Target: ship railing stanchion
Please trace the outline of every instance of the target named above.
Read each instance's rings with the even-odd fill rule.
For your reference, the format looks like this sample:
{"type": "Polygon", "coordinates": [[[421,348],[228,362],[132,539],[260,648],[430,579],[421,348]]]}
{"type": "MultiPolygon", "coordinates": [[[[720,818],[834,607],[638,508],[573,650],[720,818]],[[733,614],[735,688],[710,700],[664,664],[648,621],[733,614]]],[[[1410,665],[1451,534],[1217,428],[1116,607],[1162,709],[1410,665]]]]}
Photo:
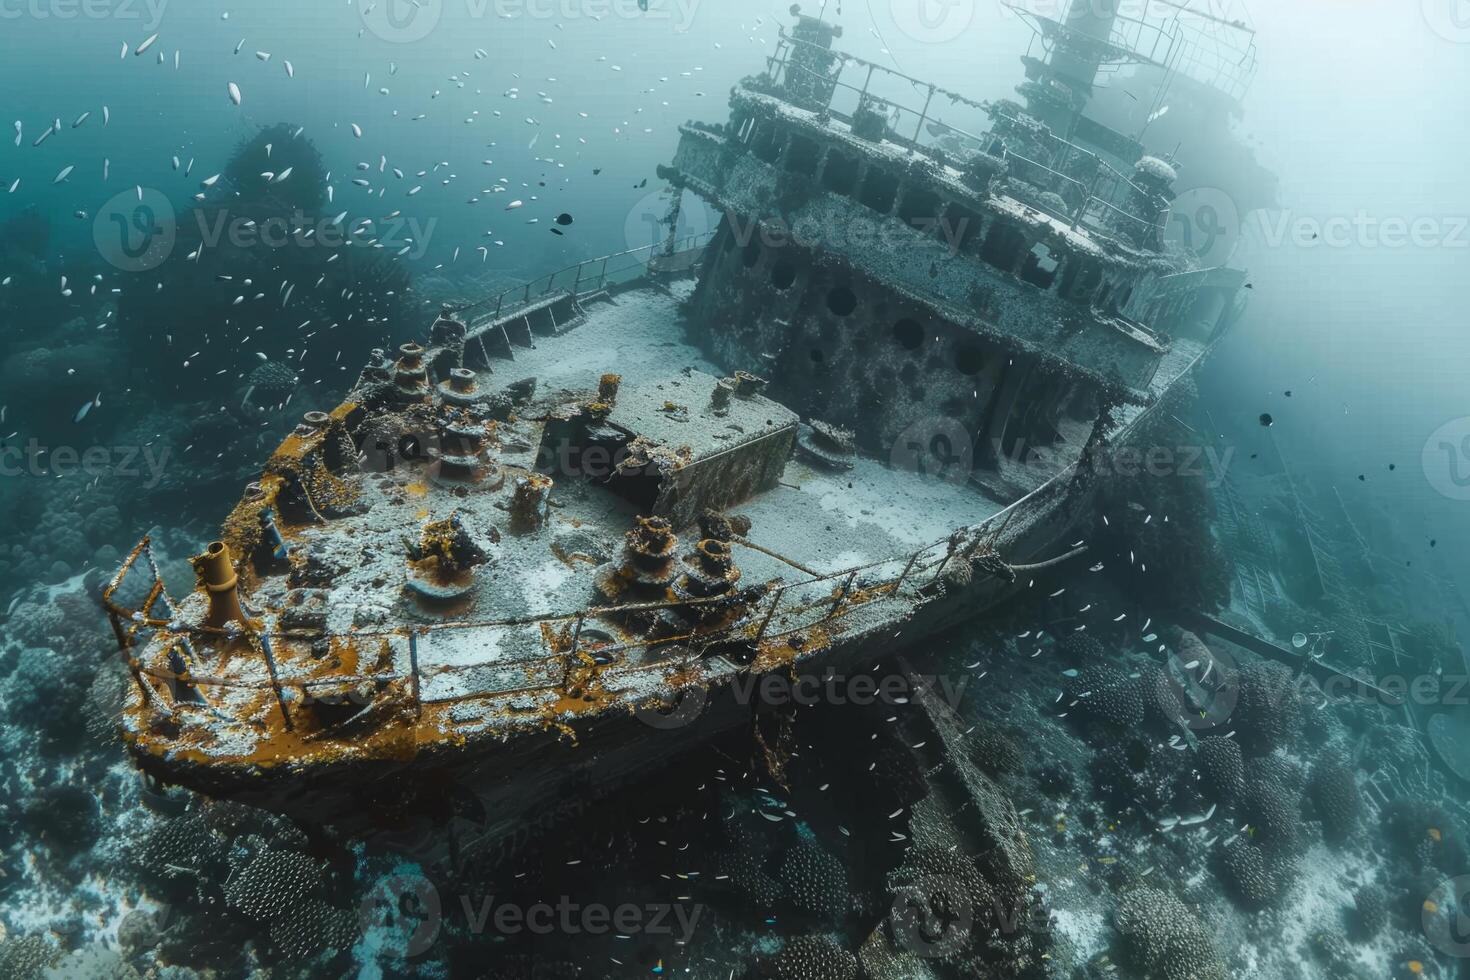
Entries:
{"type": "Polygon", "coordinates": [[[900,594],[903,585],[923,551],[915,551],[910,557],[902,572],[894,584],[893,593],[896,596],[900,594]]]}
{"type": "Polygon", "coordinates": [[[411,692],[415,707],[416,717],[422,717],[421,683],[418,650],[418,629],[409,629],[408,640],[411,676],[411,692]]]}
{"type": "Polygon", "coordinates": [[[578,615],[573,633],[569,657],[574,658],[578,655],[580,636],[584,626],[587,614],[584,609],[578,615]]]}
{"type": "Polygon", "coordinates": [[[858,574],[856,569],[847,576],[840,590],[836,600],[825,618],[830,619],[837,613],[842,604],[847,598],[858,574]]]}
{"type": "Polygon", "coordinates": [[[913,142],[919,146],[923,130],[924,125],[927,119],[927,113],[932,104],[932,101],[937,88],[931,83],[928,88],[928,95],[923,109],[920,114],[915,136],[913,142]]]}
{"type": "Polygon", "coordinates": [[[755,639],[757,645],[761,643],[770,624],[785,594],[785,589],[783,588],[777,591],[772,601],[771,606],[762,622],[755,639]]]}
{"type": "Polygon", "coordinates": [[[266,633],[252,634],[252,639],[263,656],[267,666],[270,682],[283,718],[284,726],[287,731],[294,731],[294,726],[290,717],[277,671],[275,660],[269,637],[266,633]]]}

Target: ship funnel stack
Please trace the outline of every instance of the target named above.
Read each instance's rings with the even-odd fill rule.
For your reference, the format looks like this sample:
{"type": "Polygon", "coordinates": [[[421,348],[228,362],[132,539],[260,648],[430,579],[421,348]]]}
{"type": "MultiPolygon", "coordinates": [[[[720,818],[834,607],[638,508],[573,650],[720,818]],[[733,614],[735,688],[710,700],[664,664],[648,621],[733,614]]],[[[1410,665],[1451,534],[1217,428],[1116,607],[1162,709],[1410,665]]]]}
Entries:
{"type": "Polygon", "coordinates": [[[1101,65],[1116,58],[1116,47],[1110,42],[1118,17],[1118,0],[1073,0],[1062,25],[1055,27],[1056,36],[1050,53],[1043,64],[1028,64],[1028,74],[1032,80],[1024,87],[1030,112],[1057,133],[1066,135],[1072,131],[1075,117],[1086,109],[1101,65]]]}
{"type": "Polygon", "coordinates": [[[828,105],[834,94],[836,77],[840,70],[840,61],[832,51],[834,40],[842,36],[842,27],[802,13],[800,5],[794,5],[789,9],[798,22],[790,31],[793,46],[784,84],[786,94],[793,104],[809,109],[818,110],[828,105]]]}
{"type": "Polygon", "coordinates": [[[197,574],[209,597],[210,607],[206,622],[211,627],[222,627],[231,622],[247,625],[247,621],[240,603],[237,586],[238,580],[229,546],[223,542],[217,541],[210,544],[204,553],[192,559],[197,574]]]}

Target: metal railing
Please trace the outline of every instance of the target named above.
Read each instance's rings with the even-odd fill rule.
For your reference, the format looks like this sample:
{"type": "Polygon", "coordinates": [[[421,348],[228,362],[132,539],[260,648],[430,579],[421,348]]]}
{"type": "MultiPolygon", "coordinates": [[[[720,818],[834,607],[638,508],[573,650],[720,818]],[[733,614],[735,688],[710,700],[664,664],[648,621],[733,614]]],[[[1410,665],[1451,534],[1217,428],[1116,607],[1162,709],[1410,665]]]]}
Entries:
{"type": "Polygon", "coordinates": [[[941,135],[954,134],[981,145],[985,137],[943,121],[931,113],[936,97],[954,105],[965,105],[988,115],[991,105],[882,65],[793,36],[781,28],[775,53],[767,58],[767,79],[774,90],[779,90],[790,80],[792,72],[798,72],[814,88],[830,91],[821,109],[850,125],[855,108],[880,103],[901,118],[906,115],[914,119],[913,137],[904,136],[909,126],[890,125],[890,139],[911,149],[933,150],[936,144],[925,141],[926,125],[932,121],[942,129],[941,135]],[[818,59],[831,59],[838,69],[834,75],[824,75],[792,60],[791,54],[802,47],[818,59]],[[924,97],[919,109],[902,104],[904,87],[924,97]],[[863,74],[862,85],[855,85],[842,79],[850,67],[863,74]],[[896,83],[886,90],[875,88],[885,82],[896,83]],[[839,95],[847,95],[846,104],[838,102],[839,95]]]}
{"type": "MultiPolygon", "coordinates": [[[[1253,28],[1207,10],[1196,9],[1186,0],[1143,0],[1135,16],[1130,10],[1117,9],[1107,43],[1122,56],[1103,63],[1099,71],[1115,71],[1127,64],[1148,64],[1191,79],[1239,101],[1249,91],[1259,64],[1253,28]]],[[[1004,7],[1032,28],[1034,46],[1039,40],[1048,54],[1058,39],[1075,34],[1062,19],[1050,19],[1018,3],[1003,3],[1004,7]]],[[[1159,107],[1157,100],[1151,110],[1159,107]]]]}
{"type": "Polygon", "coordinates": [[[518,286],[510,287],[483,300],[452,308],[451,313],[462,316],[472,314],[475,320],[496,320],[506,313],[552,294],[558,286],[578,297],[605,290],[609,285],[619,285],[634,281],[656,267],[660,259],[673,259],[703,247],[713,238],[713,231],[683,237],[672,243],[662,242],[584,260],[518,286]]]}
{"type": "Polygon", "coordinates": [[[692,625],[686,634],[650,637],[616,645],[581,645],[587,624],[663,610],[697,610],[731,602],[731,596],[598,608],[508,620],[449,622],[423,627],[352,630],[341,634],[315,630],[247,630],[241,626],[209,627],[151,616],[155,596],[165,591],[146,537],[126,560],[103,595],[117,632],[119,645],[146,702],[169,716],[181,709],[204,709],[216,720],[249,724],[216,710],[200,689],[272,691],[283,717],[291,724],[285,690],[349,689],[364,682],[380,683],[408,680],[416,712],[426,703],[452,703],[562,691],[578,669],[588,669],[584,654],[609,661],[590,669],[611,676],[660,669],[679,663],[679,655],[700,658],[707,649],[737,642],[758,647],[764,641],[796,634],[842,618],[872,602],[888,598],[918,600],[938,586],[955,563],[991,552],[1018,515],[1050,508],[1052,495],[1068,486],[1074,464],[1032,492],[978,524],[961,527],[939,541],[905,554],[790,582],[777,581],[742,594],[754,596],[748,608],[735,624],[706,631],[692,625]],[[407,671],[325,676],[294,676],[290,670],[300,660],[282,660],[276,653],[284,644],[325,640],[398,642],[407,648],[395,651],[395,663],[408,659],[407,671]],[[420,644],[443,634],[471,630],[488,632],[479,645],[501,649],[506,639],[538,644],[544,655],[515,660],[493,659],[467,664],[423,666],[420,644]],[[260,666],[259,676],[221,677],[199,672],[208,667],[195,652],[199,643],[243,642],[261,657],[250,662],[260,666]],[[481,671],[523,674],[528,683],[515,687],[478,690],[463,694],[424,697],[423,685],[445,678],[481,671]],[[148,555],[149,579],[142,584],[151,599],[137,610],[119,604],[114,597],[137,568],[139,555],[148,555]],[[150,664],[142,662],[134,652],[149,633],[162,641],[150,664]],[[171,705],[148,681],[163,681],[175,694],[171,705]],[[547,637],[559,634],[571,637],[569,649],[558,651],[547,637]],[[159,667],[178,650],[187,650],[187,662],[159,667]],[[198,698],[179,697],[181,687],[198,698]]]}
{"type": "Polygon", "coordinates": [[[1117,233],[1117,227],[1105,219],[1114,214],[1145,230],[1157,224],[1132,213],[1124,207],[1132,193],[1145,194],[1144,190],[1094,152],[1047,132],[1044,145],[1049,151],[1046,161],[1031,159],[1011,149],[1010,140],[992,129],[978,135],[930,116],[936,95],[1016,123],[987,103],[976,101],[894,70],[789,35],[782,30],[776,53],[768,59],[767,75],[773,94],[779,96],[784,81],[799,72],[812,86],[831,90],[822,111],[851,126],[855,112],[842,112],[835,103],[840,93],[855,94],[857,106],[881,104],[890,114],[886,139],[929,156],[941,150],[936,140],[953,135],[972,142],[977,151],[989,152],[998,141],[1004,157],[1045,172],[1054,182],[1044,190],[1066,189],[1072,191],[1071,212],[1053,214],[1076,228],[1080,225],[1111,236],[1117,233]],[[894,95],[875,95],[874,83],[885,78],[921,88],[926,96],[920,110],[903,106],[894,95]],[[837,72],[826,76],[791,59],[791,52],[802,45],[835,61],[837,72]],[[844,82],[842,76],[850,65],[865,73],[861,87],[844,82]],[[900,121],[905,113],[917,118],[912,139],[904,135],[909,128],[900,121]],[[926,142],[926,124],[932,120],[941,131],[926,142]],[[1087,182],[1074,178],[1069,171],[1088,173],[1087,182]]]}

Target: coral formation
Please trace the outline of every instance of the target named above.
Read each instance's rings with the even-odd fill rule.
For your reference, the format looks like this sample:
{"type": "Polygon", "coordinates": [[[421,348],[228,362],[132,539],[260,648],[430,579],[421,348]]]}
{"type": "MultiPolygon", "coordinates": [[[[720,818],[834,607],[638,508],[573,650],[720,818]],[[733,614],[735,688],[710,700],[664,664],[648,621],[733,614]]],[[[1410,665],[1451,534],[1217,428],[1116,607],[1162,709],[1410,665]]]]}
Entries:
{"type": "Polygon", "coordinates": [[[1115,924],[1124,941],[1131,960],[1146,980],[1226,980],[1228,974],[1211,935],[1195,914],[1172,894],[1155,888],[1142,887],[1131,890],[1120,897],[1115,914],[1115,924]]]}

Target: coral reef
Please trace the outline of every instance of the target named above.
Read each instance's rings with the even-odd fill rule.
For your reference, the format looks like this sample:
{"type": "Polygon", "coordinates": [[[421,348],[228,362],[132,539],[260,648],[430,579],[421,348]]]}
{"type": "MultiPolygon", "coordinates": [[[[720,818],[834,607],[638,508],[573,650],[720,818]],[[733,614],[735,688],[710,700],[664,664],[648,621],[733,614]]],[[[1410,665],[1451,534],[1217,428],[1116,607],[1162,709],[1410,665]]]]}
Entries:
{"type": "Polygon", "coordinates": [[[1232,740],[1216,736],[1200,739],[1198,750],[1198,766],[1202,781],[1202,789],[1206,797],[1217,803],[1230,805],[1243,793],[1245,782],[1245,772],[1243,754],[1238,743],[1232,740]]]}
{"type": "Polygon", "coordinates": [[[1247,665],[1239,670],[1237,701],[1231,723],[1239,729],[1238,738],[1247,754],[1266,755],[1291,743],[1300,732],[1302,725],[1302,702],[1296,679],[1284,666],[1264,662],[1247,665]]]}
{"type": "Polygon", "coordinates": [[[1121,895],[1115,914],[1115,924],[1124,941],[1130,959],[1145,980],[1226,980],[1228,974],[1211,935],[1195,914],[1170,893],[1155,888],[1138,888],[1121,895]]]}
{"type": "Polygon", "coordinates": [[[759,968],[759,976],[771,980],[856,980],[858,966],[856,957],[830,937],[814,935],[795,938],[788,941],[780,953],[763,961],[759,968]]]}
{"type": "Polygon", "coordinates": [[[1312,771],[1308,791],[1322,825],[1324,837],[1331,843],[1340,845],[1349,840],[1358,828],[1363,806],[1355,775],[1342,758],[1334,756],[1320,759],[1312,771]]]}

